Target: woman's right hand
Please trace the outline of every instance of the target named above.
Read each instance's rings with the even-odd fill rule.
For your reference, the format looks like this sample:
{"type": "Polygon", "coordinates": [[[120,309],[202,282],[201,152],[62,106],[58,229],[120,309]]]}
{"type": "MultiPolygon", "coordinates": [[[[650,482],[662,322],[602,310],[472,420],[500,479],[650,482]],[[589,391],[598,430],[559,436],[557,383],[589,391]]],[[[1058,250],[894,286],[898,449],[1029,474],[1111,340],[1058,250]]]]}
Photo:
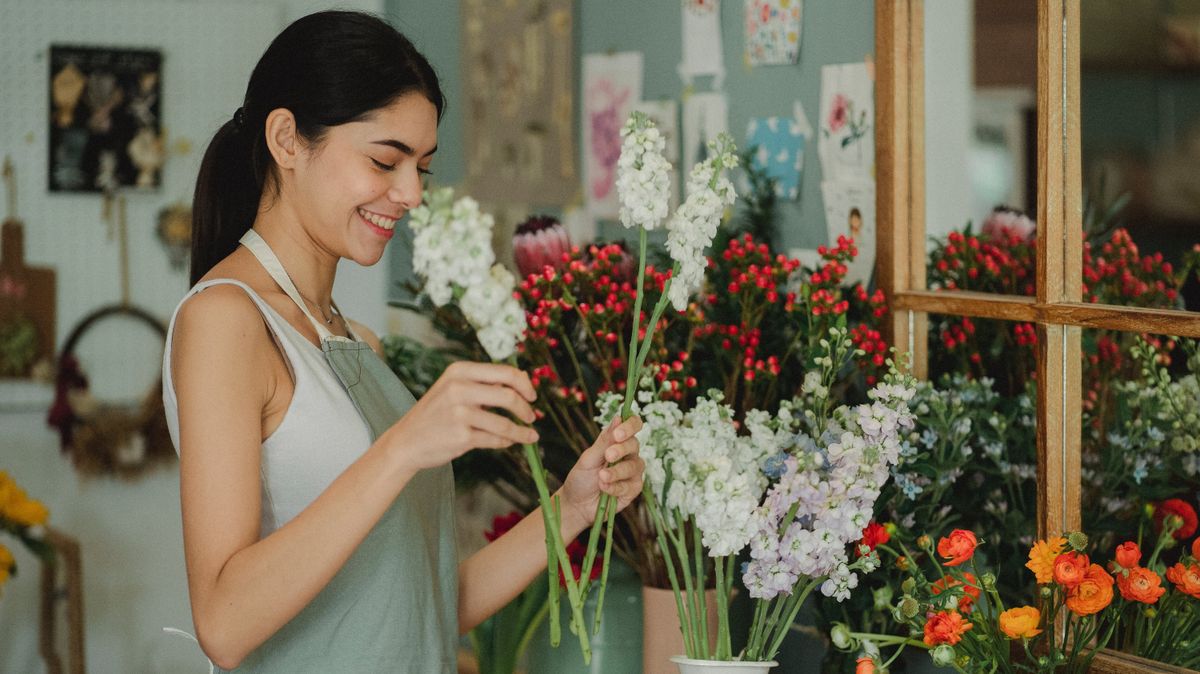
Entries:
{"type": "Polygon", "coordinates": [[[453,363],[408,412],[379,438],[379,442],[392,458],[414,471],[444,465],[470,450],[478,448],[503,448],[515,444],[537,442],[537,432],[489,408],[505,411],[530,425],[536,419],[531,404],[536,398],[536,393],[527,375],[519,369],[505,365],[461,361],[453,363]]]}

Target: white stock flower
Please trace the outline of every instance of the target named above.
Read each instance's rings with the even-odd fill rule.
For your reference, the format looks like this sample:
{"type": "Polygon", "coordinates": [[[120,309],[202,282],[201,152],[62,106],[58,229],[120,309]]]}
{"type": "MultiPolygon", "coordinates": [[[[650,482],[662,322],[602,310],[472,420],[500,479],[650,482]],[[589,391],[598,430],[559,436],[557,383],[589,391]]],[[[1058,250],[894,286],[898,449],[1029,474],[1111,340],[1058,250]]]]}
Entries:
{"type": "Polygon", "coordinates": [[[712,156],[693,167],[688,180],[688,196],[667,223],[668,234],[667,245],[668,252],[677,265],[678,273],[672,279],[669,294],[673,306],[679,311],[686,309],[690,296],[703,286],[704,273],[707,267],[707,259],[704,253],[715,236],[726,207],[732,205],[736,198],[736,192],[732,184],[724,174],[724,170],[736,167],[738,162],[731,137],[723,133],[709,146],[712,156]]]}
{"type": "Polygon", "coordinates": [[[468,196],[454,202],[452,188],[443,188],[425,193],[422,205],[412,211],[409,220],[409,226],[413,233],[413,270],[425,280],[424,289],[436,306],[442,306],[454,299],[454,287],[469,288],[485,279],[495,259],[491,243],[494,221],[491,215],[481,212],[477,203],[468,196]]]}
{"type": "Polygon", "coordinates": [[[618,173],[615,183],[620,204],[619,217],[625,227],[633,229],[641,227],[648,231],[656,229],[667,215],[669,201],[670,181],[669,177],[670,165],[663,155],[665,140],[659,131],[644,113],[634,112],[621,130],[622,146],[617,165],[618,173]]]}

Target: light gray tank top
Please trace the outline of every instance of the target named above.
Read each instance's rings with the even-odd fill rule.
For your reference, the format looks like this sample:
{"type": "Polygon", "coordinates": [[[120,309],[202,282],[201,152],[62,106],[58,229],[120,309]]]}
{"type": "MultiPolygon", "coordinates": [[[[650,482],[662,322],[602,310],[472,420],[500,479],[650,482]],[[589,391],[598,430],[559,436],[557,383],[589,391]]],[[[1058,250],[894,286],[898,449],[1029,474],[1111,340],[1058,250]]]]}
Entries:
{"type": "MultiPolygon", "coordinates": [[[[450,466],[420,472],[406,487],[341,570],[306,608],[246,659],[236,672],[456,672],[457,606],[457,562],[453,526],[453,478],[450,466]]],[[[284,355],[295,382],[292,400],[279,427],[261,444],[261,537],[265,537],[295,517],[371,445],[379,429],[386,429],[412,405],[412,397],[398,380],[379,382],[386,391],[364,406],[357,405],[322,352],[250,288],[237,280],[219,279],[197,284],[181,302],[213,285],[230,284],[240,287],[254,302],[284,355]]],[[[178,452],[179,446],[178,404],[171,376],[171,345],[177,308],[169,326],[163,365],[164,402],[169,432],[178,452]]],[[[361,341],[347,347],[361,346],[367,353],[360,357],[377,358],[361,341]]]]}

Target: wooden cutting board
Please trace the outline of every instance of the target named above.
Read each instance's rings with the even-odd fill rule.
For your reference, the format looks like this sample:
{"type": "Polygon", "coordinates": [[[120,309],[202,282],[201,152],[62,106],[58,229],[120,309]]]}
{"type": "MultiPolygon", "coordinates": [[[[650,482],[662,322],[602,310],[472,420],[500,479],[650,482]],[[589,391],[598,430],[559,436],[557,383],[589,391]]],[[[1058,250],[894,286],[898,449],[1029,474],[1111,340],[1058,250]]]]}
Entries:
{"type": "MultiPolygon", "coordinates": [[[[24,258],[24,231],[22,222],[15,218],[8,218],[0,227],[0,309],[0,327],[23,315],[33,321],[37,332],[37,351],[33,364],[45,358],[53,360],[55,352],[56,318],[56,275],[54,269],[26,266],[24,258]]],[[[23,372],[22,377],[28,377],[29,372],[23,372]]]]}

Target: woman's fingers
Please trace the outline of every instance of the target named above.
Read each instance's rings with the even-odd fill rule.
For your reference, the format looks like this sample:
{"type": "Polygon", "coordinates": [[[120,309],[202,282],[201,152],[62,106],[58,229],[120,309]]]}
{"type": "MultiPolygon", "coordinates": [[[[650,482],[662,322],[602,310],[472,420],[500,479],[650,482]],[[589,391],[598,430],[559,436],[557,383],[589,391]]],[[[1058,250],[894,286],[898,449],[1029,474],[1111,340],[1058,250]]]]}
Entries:
{"type": "Polygon", "coordinates": [[[641,492],[644,469],[644,461],[639,457],[632,457],[613,466],[603,469],[600,474],[600,484],[603,491],[619,498],[634,497],[641,492]]]}
{"type": "Polygon", "coordinates": [[[527,423],[532,424],[536,419],[533,409],[527,400],[515,390],[506,386],[486,384],[472,384],[464,387],[459,401],[465,404],[485,408],[498,408],[506,410],[527,423]]]}
{"type": "MultiPolygon", "coordinates": [[[[534,443],[538,441],[538,435],[534,429],[520,425],[500,415],[490,412],[480,410],[472,414],[470,422],[472,429],[477,431],[508,440],[500,447],[506,447],[513,444],[534,443]]],[[[493,445],[475,445],[490,447],[493,445]]]]}
{"type": "Polygon", "coordinates": [[[448,368],[446,372],[456,378],[461,378],[480,383],[506,386],[517,392],[529,402],[536,400],[536,392],[527,374],[519,369],[507,365],[459,361],[448,368]]]}

